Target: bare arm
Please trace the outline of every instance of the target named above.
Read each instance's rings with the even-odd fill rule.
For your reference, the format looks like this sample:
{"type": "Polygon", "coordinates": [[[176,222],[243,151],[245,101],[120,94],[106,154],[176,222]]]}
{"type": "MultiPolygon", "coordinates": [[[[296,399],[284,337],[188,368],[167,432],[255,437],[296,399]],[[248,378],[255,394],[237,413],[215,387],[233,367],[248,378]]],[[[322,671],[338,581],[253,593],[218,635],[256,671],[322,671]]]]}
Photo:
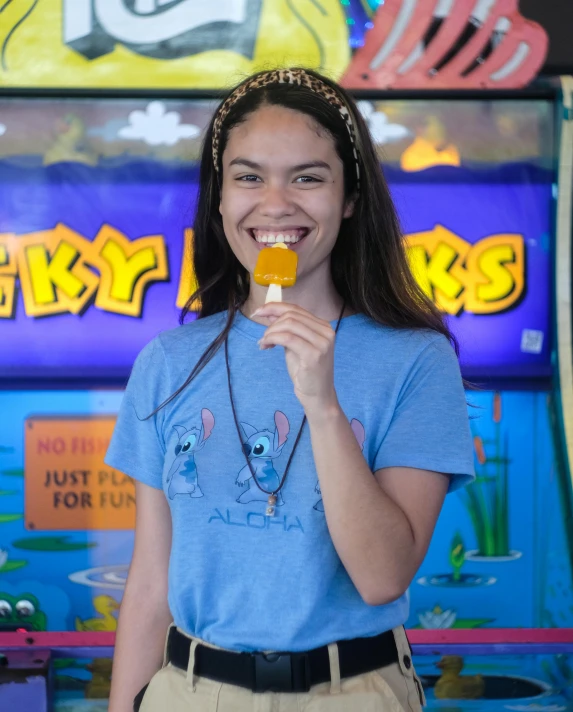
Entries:
{"type": "Polygon", "coordinates": [[[408,587],[427,550],[449,483],[448,477],[437,472],[403,467],[389,467],[372,474],[350,425],[338,401],[334,385],[334,353],[335,333],[329,324],[296,305],[285,303],[269,303],[252,313],[271,322],[260,343],[262,349],[284,346],[286,363],[296,394],[304,408],[310,428],[312,447],[329,531],[336,549],[350,577],[365,602],[375,606],[387,603],[400,597],[408,587]]]}
{"type": "Polygon", "coordinates": [[[136,481],[136,495],[137,507],[134,551],[120,611],[113,666],[109,712],[132,712],[134,698],[161,667],[166,633],[172,618],[168,607],[167,590],[167,578],[171,541],[171,518],[169,508],[163,492],[136,481]]]}
{"type": "Polygon", "coordinates": [[[448,477],[434,472],[402,467],[391,467],[379,470],[373,475],[364,458],[344,412],[336,406],[330,410],[317,413],[307,412],[310,429],[314,457],[318,474],[328,528],[336,549],[347,571],[365,602],[375,606],[390,602],[404,593],[425,556],[449,483],[448,477]]]}

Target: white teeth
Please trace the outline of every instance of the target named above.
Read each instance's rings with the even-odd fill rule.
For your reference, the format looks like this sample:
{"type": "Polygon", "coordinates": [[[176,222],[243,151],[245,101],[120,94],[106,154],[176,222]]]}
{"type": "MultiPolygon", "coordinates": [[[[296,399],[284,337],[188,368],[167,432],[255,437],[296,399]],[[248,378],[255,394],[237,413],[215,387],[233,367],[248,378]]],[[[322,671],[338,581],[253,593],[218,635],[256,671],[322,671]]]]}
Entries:
{"type": "Polygon", "coordinates": [[[299,242],[302,238],[297,235],[278,233],[280,234],[263,234],[255,235],[256,242],[269,244],[282,243],[295,244],[299,242]]]}

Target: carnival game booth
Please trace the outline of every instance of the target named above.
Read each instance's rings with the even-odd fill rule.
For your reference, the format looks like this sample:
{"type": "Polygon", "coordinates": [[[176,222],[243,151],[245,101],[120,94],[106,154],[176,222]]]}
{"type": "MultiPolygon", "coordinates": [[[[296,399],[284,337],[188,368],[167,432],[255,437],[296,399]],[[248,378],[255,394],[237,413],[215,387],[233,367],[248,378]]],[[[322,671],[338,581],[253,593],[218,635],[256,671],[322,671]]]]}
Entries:
{"type": "MultiPolygon", "coordinates": [[[[106,709],[116,617],[132,550],[135,502],[132,480],[102,463],[124,386],[137,352],[160,331],[177,326],[179,311],[193,290],[192,229],[201,136],[214,108],[215,93],[3,90],[0,100],[0,289],[0,551],[0,649],[5,657],[0,673],[0,708],[35,710],[106,709]]],[[[370,128],[402,220],[412,268],[423,287],[447,315],[460,344],[475,447],[477,482],[447,500],[429,552],[411,587],[411,615],[407,627],[431,710],[455,705],[461,709],[570,709],[573,700],[570,478],[567,451],[567,418],[563,418],[571,360],[570,320],[567,333],[567,302],[555,292],[568,276],[557,272],[566,263],[570,242],[564,205],[568,166],[563,151],[563,93],[555,84],[532,89],[500,92],[359,92],[359,107],[370,128]]],[[[230,509],[212,512],[212,526],[266,526],[265,522],[230,509]]],[[[284,522],[284,526],[304,527],[304,522],[284,522]]]]}

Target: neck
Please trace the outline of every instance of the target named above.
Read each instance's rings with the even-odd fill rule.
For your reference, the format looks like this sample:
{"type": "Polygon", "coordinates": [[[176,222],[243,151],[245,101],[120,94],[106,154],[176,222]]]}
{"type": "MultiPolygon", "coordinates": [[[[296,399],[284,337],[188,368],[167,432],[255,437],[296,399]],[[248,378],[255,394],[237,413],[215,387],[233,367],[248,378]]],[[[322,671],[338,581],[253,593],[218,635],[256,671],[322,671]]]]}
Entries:
{"type": "MultiPolygon", "coordinates": [[[[305,275],[304,279],[300,280],[293,287],[282,290],[282,298],[284,302],[296,305],[306,310],[318,318],[328,321],[338,320],[343,304],[343,300],[336,290],[329,271],[326,273],[305,275]]],[[[249,296],[241,310],[248,318],[258,308],[264,305],[268,287],[260,286],[252,281],[249,296]]],[[[260,323],[267,324],[267,320],[260,318],[253,319],[260,323]]],[[[351,313],[349,309],[345,309],[345,317],[351,313]]]]}

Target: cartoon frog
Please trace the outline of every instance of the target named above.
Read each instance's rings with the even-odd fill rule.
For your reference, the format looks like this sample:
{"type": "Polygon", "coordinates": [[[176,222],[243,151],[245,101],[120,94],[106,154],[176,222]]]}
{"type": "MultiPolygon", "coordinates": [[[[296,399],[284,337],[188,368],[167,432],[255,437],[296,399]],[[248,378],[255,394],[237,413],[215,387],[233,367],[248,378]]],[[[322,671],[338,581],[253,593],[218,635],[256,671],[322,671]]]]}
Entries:
{"type": "Polygon", "coordinates": [[[47,617],[45,613],[40,610],[40,602],[34,595],[27,593],[22,594],[19,596],[14,596],[0,591],[0,632],[14,631],[18,629],[24,629],[28,631],[47,631],[47,617]]]}

